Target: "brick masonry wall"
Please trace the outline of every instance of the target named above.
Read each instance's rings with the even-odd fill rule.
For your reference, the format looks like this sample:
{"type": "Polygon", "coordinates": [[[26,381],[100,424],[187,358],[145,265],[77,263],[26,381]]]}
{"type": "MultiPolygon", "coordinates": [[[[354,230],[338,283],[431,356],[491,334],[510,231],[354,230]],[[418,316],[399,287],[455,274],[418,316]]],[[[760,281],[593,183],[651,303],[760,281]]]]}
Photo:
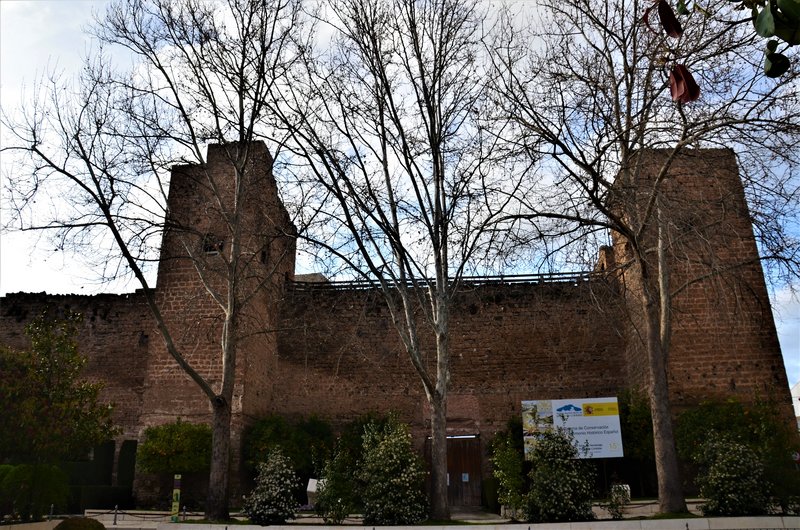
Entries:
{"type": "MultiPolygon", "coordinates": [[[[789,402],[784,395],[788,384],[748,211],[734,153],[726,148],[689,152],[669,162],[669,174],[658,190],[657,204],[666,218],[665,237],[668,247],[673,330],[669,358],[669,378],[671,401],[679,408],[706,399],[735,397],[746,400],[772,398],[788,409],[789,402]]],[[[634,272],[630,270],[620,279],[627,288],[627,301],[631,316],[628,337],[627,363],[631,382],[641,386],[646,384],[646,366],[640,332],[643,328],[641,304],[635,295],[640,289],[634,272]]],[[[666,150],[651,152],[636,176],[638,200],[635,207],[641,211],[643,198],[652,193],[654,175],[668,163],[666,150]]],[[[653,270],[658,268],[655,258],[655,230],[646,230],[643,247],[653,249],[648,259],[653,270]]],[[[628,255],[623,241],[615,237],[615,261],[623,264],[628,255]]]]}
{"type": "MultiPolygon", "coordinates": [[[[234,145],[209,147],[206,166],[194,165],[173,167],[169,199],[171,215],[162,245],[157,291],[158,303],[178,351],[217,393],[221,391],[223,367],[222,342],[224,321],[231,291],[239,314],[232,409],[232,469],[235,478],[238,472],[242,431],[254,416],[263,415],[264,405],[260,398],[266,375],[261,359],[275,348],[274,332],[278,296],[286,277],[294,270],[294,230],[278,198],[277,187],[271,173],[272,161],[263,142],[250,145],[247,163],[238,174],[243,192],[240,200],[235,200],[234,172],[231,160],[242,153],[234,145]],[[240,256],[236,265],[231,261],[235,222],[230,222],[235,202],[241,213],[236,235],[240,246],[240,256]]],[[[180,419],[193,422],[210,422],[212,412],[209,399],[173,359],[162,342],[151,348],[143,401],[142,426],[155,425],[180,419]]],[[[146,499],[147,485],[138,486],[139,499],[146,499]]],[[[239,496],[238,480],[234,480],[233,496],[239,496]]]]}
{"type": "Polygon", "coordinates": [[[70,311],[83,314],[83,322],[77,339],[80,353],[88,357],[88,362],[84,370],[86,379],[105,383],[100,395],[101,401],[114,404],[113,418],[115,423],[122,431],[120,439],[138,437],[148,348],[151,341],[155,338],[150,331],[152,318],[144,304],[142,294],[81,296],[77,295],[48,295],[44,293],[13,293],[0,299],[0,343],[19,349],[26,349],[31,346],[24,332],[24,326],[34,318],[42,314],[58,316],[70,311]]]}
{"type": "MultiPolygon", "coordinates": [[[[265,148],[254,152],[260,194],[245,206],[246,290],[263,281],[266,285],[244,311],[233,408],[234,470],[238,469],[241,433],[256,418],[271,412],[297,417],[314,414],[340,425],[368,411],[395,410],[412,425],[420,447],[430,421],[421,384],[401,346],[381,295],[368,290],[301,289],[289,282],[294,270],[294,233],[269,171],[271,162],[265,148]]],[[[521,400],[615,395],[625,387],[647,383],[637,327],[641,324],[633,298],[636,287],[626,273],[610,284],[602,282],[465,286],[452,310],[452,381],[448,411],[450,434],[480,434],[484,445],[519,409],[521,400]]],[[[673,402],[680,406],[712,397],[770,397],[789,404],[788,387],[764,283],[732,152],[702,152],[699,157],[679,159],[665,188],[673,217],[670,238],[675,256],[673,286],[701,277],[705,280],[688,284],[675,298],[673,346],[668,367],[673,402]]],[[[115,419],[123,431],[121,439],[140,439],[145,427],[176,420],[210,421],[209,401],[168,354],[140,293],[126,295],[64,296],[19,293],[0,298],[0,341],[15,347],[27,347],[22,328],[41,311],[77,310],[86,316],[79,340],[82,353],[89,355],[88,378],[106,381],[103,398],[116,403],[115,419]]],[[[201,249],[206,233],[225,238],[224,226],[202,186],[205,178],[223,179],[230,172],[220,147],[210,149],[207,168],[176,167],[170,190],[170,209],[180,227],[165,234],[155,296],[182,352],[204,376],[219,384],[221,314],[185,253],[185,248],[201,249]]],[[[626,259],[624,245],[618,240],[602,252],[599,266],[609,270],[626,259]]],[[[140,502],[146,503],[154,479],[139,475],[136,484],[140,502]]],[[[434,354],[431,334],[421,325],[425,347],[432,362],[434,354]]],[[[208,256],[205,273],[219,273],[219,256],[208,256]]]]}
{"type": "MultiPolygon", "coordinates": [[[[519,414],[521,400],[611,395],[624,386],[623,337],[615,323],[619,320],[616,294],[602,282],[573,284],[497,284],[467,289],[460,294],[452,311],[451,338],[452,375],[448,419],[450,434],[490,434],[504,427],[510,416],[519,414]]],[[[297,290],[287,289],[272,386],[273,411],[295,416],[312,413],[343,423],[369,411],[397,410],[420,436],[428,428],[429,418],[421,383],[400,343],[379,291],[297,290]]],[[[435,357],[432,331],[419,327],[431,363],[435,357]]]]}

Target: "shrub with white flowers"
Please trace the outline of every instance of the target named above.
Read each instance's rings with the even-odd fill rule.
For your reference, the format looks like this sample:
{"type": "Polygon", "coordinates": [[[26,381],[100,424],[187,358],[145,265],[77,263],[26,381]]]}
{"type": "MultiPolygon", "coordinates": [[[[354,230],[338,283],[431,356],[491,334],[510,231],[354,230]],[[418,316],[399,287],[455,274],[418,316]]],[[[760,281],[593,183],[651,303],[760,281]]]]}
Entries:
{"type": "Polygon", "coordinates": [[[758,454],[745,444],[727,436],[719,436],[708,440],[693,458],[702,467],[697,479],[701,495],[707,502],[699,507],[705,515],[737,516],[769,514],[770,496],[770,483],[765,475],[764,466],[758,454]]]}
{"type": "Polygon", "coordinates": [[[364,523],[375,525],[406,525],[420,523],[427,518],[427,498],[424,491],[425,470],[419,457],[412,448],[411,437],[407,427],[391,416],[385,424],[371,424],[366,427],[363,439],[364,452],[359,477],[366,484],[363,492],[364,512],[364,523]]]}
{"type": "Polygon", "coordinates": [[[613,520],[619,520],[623,519],[625,506],[631,501],[630,490],[627,485],[619,484],[612,484],[610,491],[608,502],[604,506],[608,511],[613,520]]]}
{"type": "Polygon", "coordinates": [[[243,501],[243,510],[253,523],[261,525],[280,524],[295,518],[295,513],[299,506],[293,495],[293,490],[297,487],[298,479],[293,469],[290,459],[283,455],[279,448],[271,450],[265,462],[259,463],[257,467],[258,473],[256,481],[256,486],[249,496],[245,497],[243,501]]]}
{"type": "Polygon", "coordinates": [[[525,498],[525,508],[527,519],[531,522],[561,522],[590,520],[594,518],[592,510],[592,499],[594,491],[594,472],[585,461],[578,459],[578,450],[574,445],[571,433],[560,428],[556,430],[540,432],[531,456],[530,489],[525,498]]]}

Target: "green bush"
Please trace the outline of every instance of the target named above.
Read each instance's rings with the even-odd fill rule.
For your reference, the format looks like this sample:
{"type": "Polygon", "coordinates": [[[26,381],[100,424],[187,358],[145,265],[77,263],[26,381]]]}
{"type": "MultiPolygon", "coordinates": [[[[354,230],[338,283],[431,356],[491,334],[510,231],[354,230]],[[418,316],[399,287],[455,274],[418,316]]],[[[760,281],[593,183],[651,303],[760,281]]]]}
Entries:
{"type": "Polygon", "coordinates": [[[144,440],[137,448],[137,465],[144,471],[152,473],[182,473],[203,472],[208,470],[210,466],[212,439],[211,428],[205,424],[194,424],[182,422],[179,419],[173,423],[147,428],[144,434],[144,440]]]}
{"type": "Polygon", "coordinates": [[[346,425],[336,441],[332,456],[326,461],[321,471],[322,482],[318,489],[315,509],[327,523],[338,524],[349,514],[363,512],[364,505],[361,494],[367,485],[359,476],[363,463],[364,437],[365,430],[384,429],[390,420],[385,416],[379,416],[371,413],[362,416],[346,425]]]}
{"type": "Polygon", "coordinates": [[[501,507],[498,500],[499,481],[493,476],[484,477],[482,483],[482,505],[485,506],[488,512],[499,514],[501,511],[501,507]]]}
{"type": "Polygon", "coordinates": [[[764,467],[758,455],[746,445],[728,437],[714,437],[706,442],[695,454],[695,461],[702,467],[697,479],[701,495],[707,502],[699,507],[704,515],[719,516],[737,516],[760,515],[769,513],[770,495],[770,486],[765,477],[764,467]]]}
{"type": "Polygon", "coordinates": [[[800,440],[796,431],[780,412],[781,408],[770,402],[757,402],[747,404],[734,400],[703,403],[680,414],[676,422],[676,442],[679,455],[687,461],[698,462],[703,456],[705,442],[710,439],[725,438],[747,446],[757,457],[763,465],[765,484],[769,484],[775,502],[783,513],[792,513],[792,499],[800,489],[800,474],[791,459],[791,453],[800,450],[800,440]]]}
{"type": "Polygon", "coordinates": [[[525,480],[523,470],[524,459],[515,441],[507,432],[497,434],[491,445],[491,455],[490,459],[492,466],[494,479],[497,479],[498,485],[497,490],[499,504],[508,507],[515,513],[522,508],[525,488],[525,480]]]}
{"type": "Polygon", "coordinates": [[[101,402],[99,397],[103,384],[86,382],[83,371],[88,361],[78,350],[77,336],[83,319],[79,314],[67,311],[63,318],[55,318],[46,312],[32,320],[24,329],[32,347],[28,350],[18,352],[0,344],[0,402],[4,406],[0,418],[0,461],[14,463],[50,463],[76,458],[83,458],[93,446],[113,437],[117,432],[111,421],[112,406],[101,402]]]}
{"type": "Polygon", "coordinates": [[[792,515],[800,516],[800,495],[790,495],[787,500],[787,506],[783,513],[786,513],[792,515]]]}
{"type": "Polygon", "coordinates": [[[649,399],[643,391],[636,389],[627,389],[619,395],[619,412],[623,445],[625,452],[625,457],[644,462],[651,462],[655,461],[652,418],[649,399]]]}
{"type": "Polygon", "coordinates": [[[11,514],[13,506],[11,499],[6,495],[3,489],[3,483],[5,478],[10,471],[13,470],[14,466],[6,464],[0,464],[0,523],[4,520],[5,516],[11,514]]]}
{"type": "Polygon", "coordinates": [[[610,489],[608,502],[603,506],[607,509],[613,520],[623,520],[624,508],[631,500],[630,491],[625,485],[619,484],[613,484],[610,489]]]}
{"type": "Polygon", "coordinates": [[[292,424],[283,417],[273,415],[259,420],[245,432],[243,448],[244,459],[247,466],[254,470],[258,463],[266,460],[268,454],[276,448],[280,448],[281,452],[290,459],[293,469],[300,479],[294,493],[299,502],[305,502],[305,486],[310,478],[318,476],[318,472],[330,454],[334,444],[333,431],[328,423],[315,417],[308,418],[292,424]]]}
{"type": "Polygon", "coordinates": [[[365,484],[363,493],[364,509],[364,523],[375,525],[403,525],[416,524],[427,519],[427,498],[424,491],[425,472],[422,462],[412,447],[410,434],[406,426],[392,416],[385,425],[370,424],[365,429],[363,441],[363,463],[358,476],[365,484]]]}
{"type": "Polygon", "coordinates": [[[505,430],[497,432],[489,445],[489,458],[492,465],[492,476],[490,480],[490,486],[495,488],[494,498],[489,499],[487,494],[487,506],[492,506],[499,503],[497,513],[503,513],[502,506],[510,510],[503,515],[516,519],[521,519],[524,503],[524,495],[527,490],[526,471],[530,467],[525,460],[522,422],[520,416],[513,416],[508,422],[505,430]]]}
{"type": "Polygon", "coordinates": [[[55,526],[54,530],[105,530],[105,526],[98,520],[86,517],[74,517],[63,520],[55,526]]]}
{"type": "Polygon", "coordinates": [[[584,461],[577,458],[579,454],[578,449],[573,444],[573,439],[570,433],[560,428],[553,431],[545,431],[538,434],[536,444],[530,454],[532,468],[529,475],[530,481],[530,488],[525,498],[525,508],[527,519],[531,522],[559,522],[593,520],[592,501],[594,490],[594,474],[592,468],[584,461]]]}
{"type": "Polygon", "coordinates": [[[58,466],[41,464],[33,465],[21,464],[6,470],[0,486],[0,498],[13,505],[16,511],[16,515],[22,522],[40,520],[44,514],[48,513],[52,504],[57,509],[63,508],[66,504],[69,494],[69,490],[67,476],[58,466]]]}
{"type": "Polygon", "coordinates": [[[242,509],[253,523],[261,525],[280,524],[295,518],[295,513],[299,507],[294,495],[298,480],[292,468],[292,463],[288,457],[284,456],[280,450],[276,448],[269,453],[266,462],[258,463],[258,475],[256,481],[256,486],[249,496],[244,497],[242,509]]]}
{"type": "Polygon", "coordinates": [[[315,511],[322,516],[326,524],[341,524],[348,515],[357,511],[360,505],[359,490],[354,475],[356,467],[352,466],[347,454],[344,450],[337,449],[334,454],[324,465],[321,475],[323,479],[318,484],[315,511]]]}

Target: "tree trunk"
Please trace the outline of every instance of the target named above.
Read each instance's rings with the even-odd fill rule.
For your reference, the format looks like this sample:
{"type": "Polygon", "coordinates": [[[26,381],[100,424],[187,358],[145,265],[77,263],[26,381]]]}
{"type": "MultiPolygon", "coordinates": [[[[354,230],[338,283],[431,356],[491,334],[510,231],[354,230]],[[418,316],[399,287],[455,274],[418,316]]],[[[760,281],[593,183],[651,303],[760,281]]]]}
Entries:
{"type": "Polygon", "coordinates": [[[438,290],[436,300],[436,339],[437,357],[435,390],[432,394],[431,449],[432,478],[431,507],[431,517],[435,520],[450,520],[450,512],[448,498],[447,425],[447,399],[450,376],[449,351],[449,307],[450,300],[444,295],[446,284],[445,279],[447,273],[439,274],[437,280],[438,290]]]}
{"type": "Polygon", "coordinates": [[[225,399],[221,396],[217,396],[212,403],[213,409],[212,442],[212,452],[210,474],[205,516],[210,521],[224,521],[229,519],[229,501],[228,497],[229,489],[230,447],[231,415],[231,406],[230,401],[225,399]]]}
{"type": "Polygon", "coordinates": [[[447,493],[448,488],[447,479],[447,453],[446,418],[446,397],[436,394],[431,401],[431,503],[431,518],[435,520],[448,520],[450,516],[447,493]]]}
{"type": "Polygon", "coordinates": [[[659,499],[659,509],[661,513],[679,513],[687,511],[682,489],[677,456],[674,439],[669,401],[665,356],[661,343],[660,330],[661,317],[658,302],[650,291],[650,286],[644,285],[643,304],[645,308],[648,364],[649,378],[648,393],[653,423],[654,447],[659,499]]]}

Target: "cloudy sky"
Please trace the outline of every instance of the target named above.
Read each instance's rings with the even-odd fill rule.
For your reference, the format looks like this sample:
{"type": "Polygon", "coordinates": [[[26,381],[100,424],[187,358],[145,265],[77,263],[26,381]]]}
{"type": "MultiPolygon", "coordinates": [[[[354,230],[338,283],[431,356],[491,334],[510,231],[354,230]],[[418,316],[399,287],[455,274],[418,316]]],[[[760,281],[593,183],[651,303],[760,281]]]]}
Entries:
{"type": "MultiPolygon", "coordinates": [[[[79,69],[82,58],[92,50],[93,42],[81,31],[91,20],[93,11],[102,11],[105,0],[0,0],[0,105],[7,111],[18,106],[23,99],[26,86],[29,95],[31,85],[38,75],[54,68],[68,74],[79,69]]],[[[95,284],[91,272],[74,266],[74,257],[53,251],[45,239],[30,234],[4,233],[0,237],[0,295],[10,292],[35,292],[92,294],[106,287],[95,284]]],[[[773,295],[773,305],[790,385],[797,384],[800,379],[800,304],[797,297],[785,290],[773,295]]]]}

